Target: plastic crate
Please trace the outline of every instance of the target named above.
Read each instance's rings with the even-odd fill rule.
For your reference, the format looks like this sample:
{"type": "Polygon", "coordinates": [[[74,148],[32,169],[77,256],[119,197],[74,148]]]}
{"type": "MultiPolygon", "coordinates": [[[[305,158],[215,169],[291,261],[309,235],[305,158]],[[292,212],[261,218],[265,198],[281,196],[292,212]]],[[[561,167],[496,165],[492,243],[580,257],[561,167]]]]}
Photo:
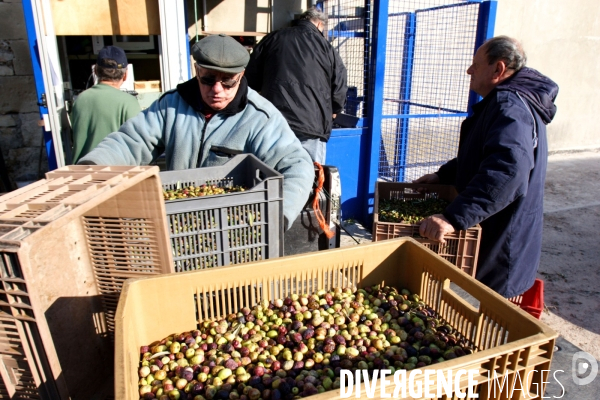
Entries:
{"type": "Polygon", "coordinates": [[[536,318],[541,320],[541,316],[544,306],[544,282],[540,279],[535,279],[533,286],[521,295],[509,299],[511,302],[517,305],[530,314],[536,318]]]}
{"type": "Polygon", "coordinates": [[[419,235],[419,224],[379,222],[379,204],[381,200],[400,199],[427,199],[435,196],[451,202],[457,195],[455,188],[449,185],[432,185],[385,182],[377,182],[375,190],[373,233],[373,241],[377,241],[406,236],[413,238],[461,269],[468,274],[475,277],[477,265],[478,254],[481,236],[481,227],[477,225],[466,230],[457,231],[445,235],[445,245],[436,241],[423,238],[419,235]],[[416,188],[424,188],[428,191],[424,193],[416,192],[416,188]]]}
{"type": "MultiPolygon", "coordinates": [[[[448,323],[452,325],[476,350],[473,354],[429,366],[433,370],[479,369],[480,374],[474,377],[479,383],[476,389],[482,399],[495,376],[487,374],[492,370],[501,378],[505,375],[511,383],[517,372],[528,386],[524,393],[535,392],[537,387],[544,388],[548,377],[541,371],[550,369],[557,333],[552,330],[411,238],[400,238],[393,240],[373,243],[215,269],[127,281],[122,292],[117,312],[115,367],[115,397],[124,400],[138,400],[139,348],[174,333],[196,329],[202,320],[223,317],[244,307],[252,307],[264,299],[270,301],[293,294],[313,293],[321,289],[329,290],[336,287],[362,287],[382,283],[415,292],[448,323]],[[452,282],[474,298],[470,303],[450,287],[452,282]],[[523,377],[535,368],[538,372],[523,377]]],[[[310,397],[316,400],[339,399],[339,391],[335,390],[310,397]]],[[[465,389],[467,382],[463,379],[461,388],[465,389]]],[[[517,399],[521,391],[509,398],[517,399]]],[[[423,375],[417,375],[417,380],[424,380],[423,375]]],[[[361,398],[367,398],[364,390],[361,398]]]]}
{"type": "Polygon", "coordinates": [[[180,272],[279,257],[283,255],[283,176],[251,154],[242,154],[234,157],[222,166],[185,170],[161,172],[160,177],[164,189],[211,184],[222,187],[243,186],[248,190],[226,194],[166,201],[166,211],[170,232],[175,271],[180,272]]]}
{"type": "Polygon", "coordinates": [[[46,178],[0,197],[0,341],[0,398],[23,399],[113,399],[113,387],[114,317],[121,288],[125,279],[173,272],[162,191],[157,167],[126,167],[70,166],[47,173],[46,178]]]}

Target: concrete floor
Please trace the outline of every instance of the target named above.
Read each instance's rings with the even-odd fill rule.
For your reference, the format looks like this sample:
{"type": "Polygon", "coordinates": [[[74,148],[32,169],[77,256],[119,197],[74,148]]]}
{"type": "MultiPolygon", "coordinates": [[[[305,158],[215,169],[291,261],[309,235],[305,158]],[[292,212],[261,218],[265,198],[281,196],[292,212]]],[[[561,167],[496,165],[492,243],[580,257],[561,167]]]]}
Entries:
{"type": "MultiPolygon", "coordinates": [[[[549,156],[544,203],[545,215],[542,256],[538,274],[545,284],[545,308],[541,320],[562,335],[559,340],[553,369],[564,369],[569,377],[571,373],[571,358],[575,352],[582,350],[592,355],[596,360],[600,358],[600,152],[596,151],[556,154],[549,156]]],[[[350,234],[342,231],[341,247],[371,242],[371,230],[351,221],[344,221],[344,227],[350,234]]],[[[587,393],[598,393],[600,389],[600,376],[583,392],[582,386],[565,385],[565,399],[591,399],[587,393]]],[[[559,385],[549,385],[548,390],[554,392],[557,397],[562,390],[559,385]]]]}
{"type": "Polygon", "coordinates": [[[587,152],[584,153],[550,155],[544,203],[545,216],[542,257],[538,274],[545,282],[545,301],[546,309],[541,319],[571,342],[600,360],[600,246],[598,242],[600,231],[600,152],[587,152]]]}

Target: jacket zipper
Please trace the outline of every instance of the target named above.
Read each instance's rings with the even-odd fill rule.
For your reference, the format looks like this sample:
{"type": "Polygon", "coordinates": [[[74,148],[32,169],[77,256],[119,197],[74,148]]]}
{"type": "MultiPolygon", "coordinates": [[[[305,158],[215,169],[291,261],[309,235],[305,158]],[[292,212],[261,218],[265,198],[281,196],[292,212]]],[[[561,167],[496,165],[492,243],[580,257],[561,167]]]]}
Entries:
{"type": "Polygon", "coordinates": [[[204,146],[205,134],[208,123],[208,121],[206,121],[202,130],[201,143],[199,153],[197,159],[197,168],[200,168],[201,162],[204,146]]]}

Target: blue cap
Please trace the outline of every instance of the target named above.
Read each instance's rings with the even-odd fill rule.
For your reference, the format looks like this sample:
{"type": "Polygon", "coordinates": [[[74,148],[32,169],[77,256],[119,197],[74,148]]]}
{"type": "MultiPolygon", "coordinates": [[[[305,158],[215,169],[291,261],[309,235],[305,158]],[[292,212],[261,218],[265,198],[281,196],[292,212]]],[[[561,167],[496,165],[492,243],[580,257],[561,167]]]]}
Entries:
{"type": "Polygon", "coordinates": [[[113,69],[120,68],[126,68],[128,64],[126,55],[123,49],[115,46],[106,46],[99,51],[97,59],[97,65],[104,68],[109,68],[113,69]],[[117,65],[111,65],[106,63],[105,60],[111,60],[115,61],[117,65]]]}

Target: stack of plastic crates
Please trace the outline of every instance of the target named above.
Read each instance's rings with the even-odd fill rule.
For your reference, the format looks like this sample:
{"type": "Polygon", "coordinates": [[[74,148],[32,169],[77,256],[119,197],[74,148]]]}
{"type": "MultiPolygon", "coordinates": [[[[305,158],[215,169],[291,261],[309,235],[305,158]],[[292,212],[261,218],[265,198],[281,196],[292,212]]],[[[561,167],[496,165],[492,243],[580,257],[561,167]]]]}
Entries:
{"type": "Polygon", "coordinates": [[[114,399],[112,386],[114,341],[114,318],[121,289],[126,279],[173,272],[158,167],[126,167],[70,166],[48,173],[44,179],[0,197],[0,338],[0,398],[22,399],[114,399]]]}

